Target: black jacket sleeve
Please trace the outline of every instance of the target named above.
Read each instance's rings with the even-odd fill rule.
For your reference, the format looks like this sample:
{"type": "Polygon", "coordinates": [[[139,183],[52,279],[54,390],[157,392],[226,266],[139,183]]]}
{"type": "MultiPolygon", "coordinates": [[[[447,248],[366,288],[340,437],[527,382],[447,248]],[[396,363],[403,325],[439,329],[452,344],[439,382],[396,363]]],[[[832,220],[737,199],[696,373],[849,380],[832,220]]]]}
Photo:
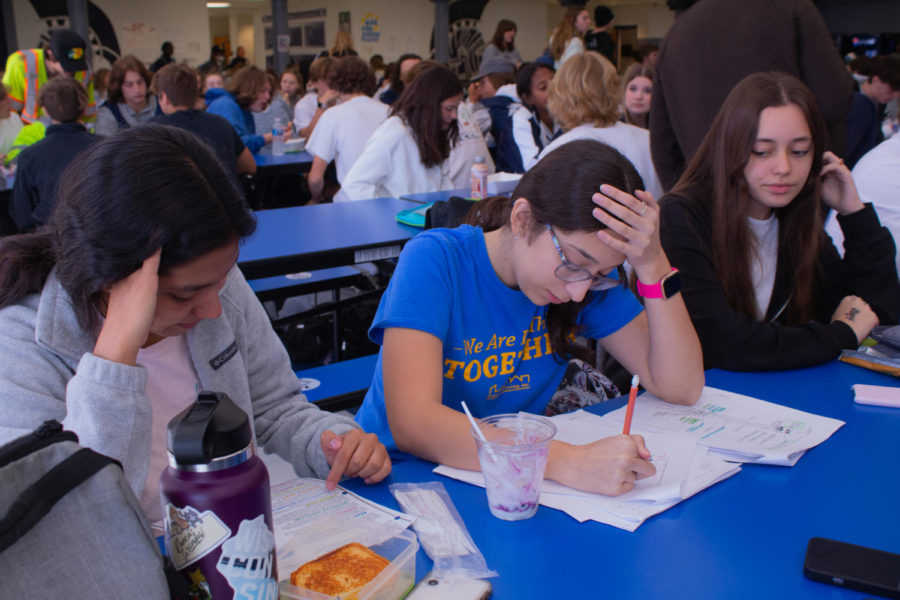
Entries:
{"type": "Polygon", "coordinates": [[[9,205],[9,215],[15,223],[19,232],[27,232],[33,230],[37,225],[33,214],[38,201],[37,183],[26,161],[24,165],[20,155],[19,166],[9,205]]]}
{"type": "Polygon", "coordinates": [[[896,250],[894,241],[889,230],[880,224],[876,212],[871,204],[865,204],[864,209],[846,216],[836,216],[844,235],[845,257],[841,258],[829,238],[822,259],[823,292],[820,296],[823,304],[817,311],[818,319],[828,319],[843,298],[849,295],[859,296],[868,303],[878,317],[881,325],[895,325],[900,317],[900,287],[895,260],[896,250]]]}
{"type": "MultiPolygon", "coordinates": [[[[717,278],[711,257],[711,224],[708,212],[702,207],[684,198],[669,195],[663,199],[661,214],[661,242],[671,262],[682,274],[684,300],[702,345],[705,366],[740,371],[768,370],[798,368],[822,363],[836,358],[842,348],[856,348],[857,341],[852,329],[844,323],[811,322],[797,325],[786,325],[780,322],[758,321],[732,309],[717,278]]],[[[773,299],[781,293],[775,288],[773,299]]]]}

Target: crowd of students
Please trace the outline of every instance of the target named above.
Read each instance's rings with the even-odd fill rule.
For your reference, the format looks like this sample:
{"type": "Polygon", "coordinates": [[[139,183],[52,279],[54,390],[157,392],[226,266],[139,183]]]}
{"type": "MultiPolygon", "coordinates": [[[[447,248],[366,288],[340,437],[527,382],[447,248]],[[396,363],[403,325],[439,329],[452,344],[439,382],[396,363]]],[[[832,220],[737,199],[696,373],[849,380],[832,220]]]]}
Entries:
{"type": "MultiPolygon", "coordinates": [[[[502,19],[468,88],[446,65],[405,53],[390,66],[358,58],[348,37],[310,64],[306,79],[293,67],[278,76],[246,64],[224,78],[212,67],[205,75],[177,63],[159,65],[154,76],[133,56],[115,62],[94,137],[76,122],[90,99],[76,79],[54,78],[42,88],[40,102],[52,122],[43,141],[86,139],[85,150],[54,159],[62,181],[49,204],[13,194],[27,234],[0,239],[0,344],[16,360],[0,361],[0,385],[14,401],[0,403],[0,441],[12,438],[53,416],[80,433],[83,442],[121,460],[136,492],[148,495],[161,469],[164,421],[200,387],[226,390],[253,418],[258,442],[293,463],[298,473],[326,476],[331,484],[342,474],[380,481],[390,470],[388,451],[397,449],[452,466],[479,468],[462,401],[478,416],[519,411],[545,413],[570,359],[592,357],[582,338],[594,339],[648,390],[672,403],[692,404],[702,391],[705,367],[747,370],[795,368],[828,361],[862,342],[876,324],[897,324],[900,306],[895,243],[875,208],[893,199],[859,195],[854,175],[834,149],[840,147],[809,83],[788,68],[762,68],[729,85],[693,153],[681,143],[680,165],[671,183],[657,176],[659,165],[674,166],[657,152],[678,143],[678,114],[700,109],[680,104],[668,39],[620,75],[609,43],[614,14],[602,5],[593,13],[575,6],[551,33],[544,56],[526,63],[515,48],[516,23],[502,19]],[[421,233],[405,246],[368,334],[381,348],[372,385],[354,421],[321,412],[306,402],[265,314],[236,267],[238,242],[255,228],[233,173],[254,171],[252,153],[272,141],[275,118],[287,124],[285,135],[305,136],[313,161],[307,181],[314,201],[346,201],[468,187],[470,167],[478,156],[502,170],[524,174],[511,196],[489,198],[472,206],[464,226],[421,233]],[[659,79],[666,80],[666,129],[656,129],[659,79]],[[826,210],[844,237],[840,252],[824,230],[826,210]],[[337,188],[326,186],[328,164],[334,162],[337,188]],[[113,420],[122,426],[113,437],[103,427],[113,420]]],[[[579,489],[618,495],[655,471],[643,439],[637,435],[612,437],[586,446],[553,443],[546,476],[579,489]]],[[[896,99],[900,86],[886,57],[864,77],[862,94],[881,103],[896,99]]],[[[39,144],[20,155],[19,179],[32,182],[31,154],[52,155],[39,144]]],[[[862,157],[860,179],[899,155],[882,144],[878,166],[862,157]]],[[[827,75],[852,89],[852,78],[836,58],[841,72],[827,75]]]]}

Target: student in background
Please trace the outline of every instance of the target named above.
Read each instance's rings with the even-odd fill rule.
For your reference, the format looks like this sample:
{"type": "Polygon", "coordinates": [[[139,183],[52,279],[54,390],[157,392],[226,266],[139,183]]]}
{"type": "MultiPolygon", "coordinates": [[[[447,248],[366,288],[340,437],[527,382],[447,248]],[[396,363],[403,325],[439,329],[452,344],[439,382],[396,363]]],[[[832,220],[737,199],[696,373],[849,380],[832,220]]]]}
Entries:
{"type": "Polygon", "coordinates": [[[616,43],[608,32],[614,28],[614,13],[609,7],[602,5],[598,5],[594,10],[594,27],[584,35],[585,50],[598,52],[610,61],[611,63],[616,64],[616,43]]]}
{"type": "Polygon", "coordinates": [[[295,65],[287,68],[282,74],[279,81],[280,94],[287,103],[290,110],[290,115],[289,120],[293,120],[293,112],[297,103],[303,95],[304,89],[301,74],[295,65]]]}
{"type": "Polygon", "coordinates": [[[458,133],[457,110],[462,100],[462,89],[458,79],[450,70],[440,64],[431,64],[415,77],[392,108],[390,117],[378,127],[368,141],[362,153],[342,182],[341,200],[358,200],[380,197],[399,197],[406,194],[453,188],[447,164],[452,145],[456,143],[458,133]]]}
{"type": "Polygon", "coordinates": [[[229,62],[227,66],[227,70],[233,72],[244,67],[248,65],[248,61],[246,57],[246,49],[242,46],[238,46],[236,50],[236,54],[234,58],[229,62]]]}
{"type": "MultiPolygon", "coordinates": [[[[672,403],[694,404],[704,384],[700,347],[683,302],[677,293],[645,298],[644,309],[615,273],[626,258],[642,280],[656,290],[661,279],[670,275],[670,266],[658,239],[658,208],[651,194],[640,191],[640,177],[629,162],[610,146],[581,139],[548,156],[523,176],[511,198],[495,197],[480,201],[469,214],[475,226],[430,230],[415,237],[405,247],[368,334],[382,346],[371,387],[355,419],[365,428],[378,434],[384,445],[450,466],[479,470],[470,424],[460,407],[463,399],[476,417],[508,412],[543,413],[565,370],[567,359],[585,352],[572,343],[572,333],[596,339],[631,372],[640,375],[642,386],[672,403]],[[510,381],[526,381],[528,385],[510,385],[510,381]]],[[[640,436],[618,436],[582,446],[552,442],[545,477],[579,489],[612,495],[625,493],[640,479],[655,472],[640,436]]]]}
{"type": "Polygon", "coordinates": [[[345,417],[323,411],[304,398],[284,347],[272,329],[267,314],[235,265],[240,240],[254,231],[255,223],[241,192],[212,152],[193,134],[171,127],[148,125],[102,140],[67,171],[53,225],[31,235],[6,237],[0,243],[0,396],[0,444],[19,437],[48,419],[57,419],[78,435],[81,444],[120,461],[129,484],[152,522],[160,518],[158,482],[166,463],[166,425],[170,418],[194,402],[199,388],[225,392],[250,418],[259,445],[290,462],[299,476],[326,478],[330,488],[344,475],[378,482],[390,472],[391,462],[383,446],[345,417]]]}
{"type": "MultiPolygon", "coordinates": [[[[471,168],[476,157],[483,157],[488,168],[488,174],[494,173],[495,165],[483,135],[471,113],[463,101],[457,108],[457,115],[456,119],[457,133],[455,141],[451,141],[449,156],[443,168],[443,176],[448,182],[444,185],[449,185],[449,189],[470,189],[471,183],[471,168]]],[[[429,60],[416,63],[404,77],[404,85],[408,87],[412,81],[421,73],[433,66],[446,66],[437,61],[429,60]]]]}
{"type": "Polygon", "coordinates": [[[521,105],[521,101],[516,92],[516,77],[511,63],[503,59],[494,59],[481,63],[486,72],[477,82],[478,103],[486,109],[488,114],[488,132],[485,136],[486,143],[493,144],[494,158],[497,170],[514,173],[524,172],[519,151],[514,138],[512,116],[521,105]]]}
{"type": "Polygon", "coordinates": [[[18,114],[12,111],[7,89],[5,85],[0,84],[0,164],[4,161],[6,155],[13,146],[16,138],[24,126],[18,114]]]}
{"type": "Polygon", "coordinates": [[[555,75],[550,85],[548,107],[553,119],[565,132],[543,149],[540,159],[572,140],[585,138],[594,139],[613,146],[628,158],[640,173],[647,190],[655,195],[663,193],[650,156],[649,131],[619,121],[619,112],[621,97],[620,81],[614,66],[608,60],[597,53],[590,52],[572,57],[555,75]]]}
{"type": "Polygon", "coordinates": [[[557,130],[548,108],[549,86],[555,72],[549,65],[534,62],[526,65],[518,72],[517,91],[522,101],[522,105],[513,114],[512,120],[514,137],[522,165],[522,172],[526,171],[536,164],[539,154],[550,142],[557,130]]]}
{"type": "MultiPolygon", "coordinates": [[[[19,131],[14,140],[4,159],[4,166],[9,166],[15,163],[22,150],[30,146],[44,138],[47,127],[40,119],[32,123],[24,125],[19,131]]],[[[47,114],[44,118],[50,119],[47,114]]]]}
{"type": "Polygon", "coordinates": [[[174,45],[169,41],[165,41],[161,47],[161,54],[159,58],[150,65],[149,70],[151,73],[155,73],[163,67],[175,61],[173,54],[174,54],[174,45]]]}
{"type": "Polygon", "coordinates": [[[291,133],[291,124],[293,113],[287,101],[280,91],[277,75],[272,70],[265,72],[268,78],[270,89],[272,90],[270,102],[263,111],[253,113],[255,127],[258,132],[273,132],[276,119],[280,119],[282,127],[288,135],[291,133]]]}
{"type": "Polygon", "coordinates": [[[870,64],[868,80],[860,85],[862,92],[875,102],[878,107],[878,112],[882,136],[879,140],[894,135],[898,129],[896,107],[900,93],[900,56],[894,55],[881,55],[873,58],[870,64]],[[893,111],[889,110],[893,106],[893,111]]]}
{"type": "Polygon", "coordinates": [[[198,76],[198,82],[200,82],[200,94],[203,104],[198,103],[195,108],[205,110],[209,104],[220,92],[214,92],[210,93],[210,90],[219,89],[224,89],[225,85],[224,79],[220,71],[213,69],[204,74],[202,71],[197,70],[198,76]]]}
{"type": "Polygon", "coordinates": [[[620,120],[625,123],[648,129],[648,120],[651,102],[653,86],[653,68],[643,64],[635,63],[629,66],[622,78],[623,84],[622,116],[620,120]]]}
{"type": "Polygon", "coordinates": [[[549,49],[554,62],[554,67],[557,71],[563,63],[573,56],[584,53],[583,37],[590,27],[591,21],[589,12],[582,6],[571,6],[567,10],[563,20],[553,31],[549,39],[549,49]]]}
{"type": "MultiPolygon", "coordinates": [[[[493,58],[488,60],[482,60],[477,75],[471,80],[468,90],[468,96],[465,103],[466,107],[474,117],[478,126],[489,145],[493,145],[493,139],[491,135],[492,122],[491,109],[489,105],[494,104],[488,100],[494,98],[502,87],[515,83],[515,66],[507,60],[502,58],[493,58]]],[[[503,104],[509,104],[506,100],[519,101],[514,88],[507,87],[499,102],[503,104]]]]}
{"type": "Polygon", "coordinates": [[[328,163],[335,161],[337,179],[339,183],[343,181],[350,169],[362,153],[366,143],[378,126],[388,118],[389,107],[370,96],[375,88],[375,76],[364,60],[352,55],[336,60],[336,64],[329,74],[328,87],[338,93],[338,104],[325,112],[319,120],[306,146],[306,150],[315,157],[307,179],[313,203],[323,202],[324,176],[328,163]]]}
{"type": "Polygon", "coordinates": [[[752,74],[738,83],[726,99],[711,128],[681,179],[662,201],[662,243],[672,262],[683,273],[685,302],[702,343],[706,366],[745,371],[804,367],[832,360],[844,349],[855,348],[879,322],[896,324],[900,315],[900,286],[894,261],[895,245],[889,232],[880,225],[873,207],[861,202],[849,170],[835,154],[825,151],[826,131],[824,120],[809,89],[798,79],[780,72],[752,74]],[[837,211],[847,250],[842,260],[822,228],[821,203],[837,211]]]}
{"type": "Polygon", "coordinates": [[[369,64],[376,78],[376,86],[380,88],[386,76],[387,69],[382,55],[378,54],[374,54],[370,59],[369,64]]]}
{"type": "Polygon", "coordinates": [[[659,54],[660,50],[658,45],[652,44],[642,44],[639,49],[640,59],[636,56],[637,62],[649,68],[655,68],[659,58],[659,54]]]}
{"type": "MultiPolygon", "coordinates": [[[[232,126],[252,153],[257,152],[264,145],[272,141],[272,131],[257,133],[253,113],[263,111],[269,102],[272,87],[267,74],[256,66],[250,65],[239,70],[233,77],[227,88],[208,90],[208,97],[213,98],[207,108],[207,112],[224,117],[232,126]]],[[[290,130],[285,129],[285,139],[289,138],[290,130]]]]}
{"type": "Polygon", "coordinates": [[[211,48],[209,60],[197,67],[200,72],[205,74],[213,70],[221,72],[226,69],[225,60],[225,52],[223,47],[219,45],[213,45],[211,48]]]}
{"type": "Polygon", "coordinates": [[[97,138],[88,132],[79,120],[88,104],[86,91],[78,81],[68,78],[53,78],[42,87],[39,102],[44,111],[51,119],[51,124],[46,130],[46,137],[23,150],[18,158],[18,168],[11,202],[9,207],[10,215],[20,232],[30,231],[46,223],[56,205],[60,177],[67,166],[84,150],[95,142],[97,138]]]}
{"type": "Polygon", "coordinates": [[[309,80],[306,87],[306,94],[295,104],[293,126],[299,137],[309,138],[319,119],[326,110],[336,104],[338,95],[336,91],[330,89],[327,82],[330,71],[334,68],[335,60],[327,56],[323,56],[315,59],[310,66],[309,73],[309,80]]]}
{"type": "Polygon", "coordinates": [[[150,122],[178,127],[198,135],[213,151],[230,173],[256,173],[256,164],[252,155],[235,130],[224,118],[194,108],[198,95],[197,77],[195,71],[186,65],[170,64],[160,69],[154,77],[154,88],[163,114],[154,118],[150,122]]]}
{"type": "Polygon", "coordinates": [[[98,105],[102,105],[107,100],[108,94],[108,86],[110,73],[110,69],[104,68],[99,68],[94,74],[93,80],[95,99],[98,105]]]}
{"type": "MultiPolygon", "coordinates": [[[[871,203],[875,210],[881,223],[890,231],[895,242],[900,238],[900,175],[900,136],[894,135],[881,143],[864,155],[852,169],[853,180],[858,189],[861,200],[865,203],[871,203]]],[[[831,237],[839,251],[844,252],[844,239],[840,226],[833,214],[829,214],[825,232],[831,237]]],[[[900,252],[894,260],[900,273],[900,252]]]]}
{"type": "Polygon", "coordinates": [[[358,53],[354,50],[353,45],[352,37],[349,31],[339,29],[335,36],[334,43],[329,51],[328,55],[333,58],[339,58],[347,56],[358,56],[358,53]]]}
{"type": "Polygon", "coordinates": [[[389,88],[379,95],[379,100],[386,104],[391,105],[400,97],[404,89],[404,79],[409,71],[418,63],[422,60],[420,56],[410,53],[401,55],[399,59],[395,62],[389,77],[389,88]]]}
{"type": "Polygon", "coordinates": [[[108,88],[108,98],[99,109],[95,132],[99,135],[112,135],[118,131],[143,124],[160,113],[156,99],[150,91],[151,74],[140,60],[131,54],[118,59],[113,63],[108,88]]]}
{"type": "Polygon", "coordinates": [[[503,59],[511,63],[516,70],[522,63],[522,59],[517,49],[515,49],[515,38],[517,30],[516,24],[512,21],[507,19],[502,19],[498,24],[491,42],[486,46],[482,54],[481,59],[482,63],[497,59],[503,59]]]}

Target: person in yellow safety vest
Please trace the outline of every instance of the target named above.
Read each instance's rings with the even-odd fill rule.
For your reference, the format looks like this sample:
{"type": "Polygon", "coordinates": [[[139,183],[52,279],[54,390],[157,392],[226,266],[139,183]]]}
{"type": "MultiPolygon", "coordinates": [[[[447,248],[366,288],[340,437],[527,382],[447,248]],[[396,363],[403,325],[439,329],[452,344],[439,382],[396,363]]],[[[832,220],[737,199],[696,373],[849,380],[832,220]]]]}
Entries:
{"type": "Polygon", "coordinates": [[[97,109],[94,99],[92,76],[86,60],[87,45],[81,36],[71,29],[57,29],[51,33],[49,48],[26,49],[15,52],[8,57],[2,81],[8,88],[12,110],[19,113],[24,123],[33,123],[44,115],[38,104],[38,96],[41,86],[50,78],[57,76],[73,77],[84,85],[88,95],[88,106],[83,116],[83,120],[92,121],[96,119],[97,109]]]}

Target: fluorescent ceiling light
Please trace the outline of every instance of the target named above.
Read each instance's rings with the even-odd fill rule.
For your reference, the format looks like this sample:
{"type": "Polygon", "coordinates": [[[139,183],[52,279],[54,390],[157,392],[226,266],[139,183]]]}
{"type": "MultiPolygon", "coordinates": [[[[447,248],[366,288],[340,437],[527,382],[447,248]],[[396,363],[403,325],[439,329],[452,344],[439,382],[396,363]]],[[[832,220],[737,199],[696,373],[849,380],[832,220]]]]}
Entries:
{"type": "Polygon", "coordinates": [[[226,8],[231,6],[231,2],[207,2],[206,4],[207,8],[226,8]]]}

